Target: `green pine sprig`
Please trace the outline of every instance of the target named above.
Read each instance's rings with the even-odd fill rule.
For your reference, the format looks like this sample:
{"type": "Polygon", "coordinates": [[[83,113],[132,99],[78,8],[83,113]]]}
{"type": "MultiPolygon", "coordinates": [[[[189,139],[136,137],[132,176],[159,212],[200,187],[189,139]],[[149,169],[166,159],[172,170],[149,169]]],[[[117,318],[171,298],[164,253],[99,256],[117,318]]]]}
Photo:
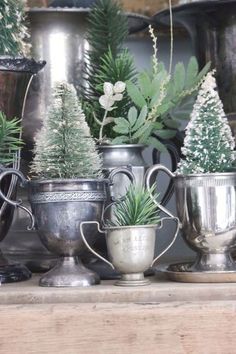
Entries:
{"type": "Polygon", "coordinates": [[[6,115],[2,112],[0,112],[0,164],[7,165],[12,164],[16,158],[16,154],[22,146],[23,144],[21,139],[19,138],[21,133],[20,120],[16,118],[10,119],[12,120],[7,120],[7,119],[6,115]]]}
{"type": "Polygon", "coordinates": [[[150,192],[142,186],[132,184],[127,190],[125,197],[121,201],[116,203],[114,209],[114,221],[110,221],[110,220],[106,223],[108,227],[124,226],[143,225],[152,225],[160,223],[159,211],[157,206],[150,195],[150,193],[152,194],[154,199],[158,199],[158,194],[156,192],[156,183],[151,187],[150,192]]]}
{"type": "MultiPolygon", "coordinates": [[[[94,114],[98,120],[102,119],[104,112],[98,102],[99,97],[103,94],[103,86],[104,82],[110,82],[114,84],[118,81],[126,82],[127,80],[133,81],[136,74],[133,58],[127,49],[122,49],[124,42],[128,35],[128,21],[121,6],[116,1],[110,0],[97,0],[89,15],[89,22],[87,38],[91,49],[86,54],[88,65],[85,66],[84,75],[86,81],[86,85],[82,91],[83,108],[85,112],[93,136],[98,138],[99,127],[94,118],[94,114]]],[[[126,93],[121,103],[118,103],[115,110],[113,112],[114,116],[123,116],[130,105],[131,100],[126,93]]],[[[108,138],[113,138],[115,135],[110,125],[103,131],[108,138]]]]}

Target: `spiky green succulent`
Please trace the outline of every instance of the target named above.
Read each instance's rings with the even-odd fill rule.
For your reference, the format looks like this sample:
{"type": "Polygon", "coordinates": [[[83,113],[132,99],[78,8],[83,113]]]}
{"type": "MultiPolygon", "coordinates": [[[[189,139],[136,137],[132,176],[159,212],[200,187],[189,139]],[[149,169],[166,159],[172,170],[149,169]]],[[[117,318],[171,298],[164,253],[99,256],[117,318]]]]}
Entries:
{"type": "Polygon", "coordinates": [[[151,225],[160,223],[159,210],[157,206],[154,201],[158,198],[158,194],[156,191],[156,184],[153,184],[149,192],[145,187],[134,184],[132,184],[127,190],[125,197],[120,201],[115,204],[113,212],[114,220],[107,220],[106,226],[111,227],[122,226],[145,225],[151,225]]]}

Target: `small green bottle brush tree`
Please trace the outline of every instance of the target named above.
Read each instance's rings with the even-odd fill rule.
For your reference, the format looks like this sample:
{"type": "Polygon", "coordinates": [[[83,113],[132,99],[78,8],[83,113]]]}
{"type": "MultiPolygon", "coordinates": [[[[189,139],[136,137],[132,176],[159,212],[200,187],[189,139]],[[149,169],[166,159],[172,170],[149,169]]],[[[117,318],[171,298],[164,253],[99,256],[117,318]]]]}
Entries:
{"type": "Polygon", "coordinates": [[[184,157],[180,162],[178,168],[177,173],[187,175],[187,174],[208,173],[222,172],[229,171],[232,167],[235,157],[234,153],[235,143],[230,127],[223,109],[223,105],[216,89],[216,81],[211,71],[206,77],[200,88],[197,99],[192,112],[190,121],[187,126],[186,131],[186,136],[184,142],[184,146],[182,150],[184,157]]]}
{"type": "Polygon", "coordinates": [[[30,171],[40,179],[52,179],[59,178],[63,179],[82,178],[98,178],[102,177],[101,168],[101,159],[96,149],[95,143],[90,134],[90,130],[86,121],[85,116],[80,105],[75,88],[71,85],[66,83],[58,83],[54,90],[51,104],[47,116],[44,121],[42,129],[37,133],[34,152],[35,156],[30,171]]]}

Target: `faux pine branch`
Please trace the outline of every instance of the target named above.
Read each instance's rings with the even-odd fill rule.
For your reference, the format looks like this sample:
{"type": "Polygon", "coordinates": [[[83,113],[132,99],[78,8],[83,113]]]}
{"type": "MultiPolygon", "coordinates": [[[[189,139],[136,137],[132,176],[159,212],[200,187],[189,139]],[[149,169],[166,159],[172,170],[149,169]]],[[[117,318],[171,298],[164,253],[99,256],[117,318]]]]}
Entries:
{"type": "MultiPolygon", "coordinates": [[[[128,80],[133,80],[135,76],[135,68],[133,58],[127,49],[122,49],[124,42],[128,35],[128,20],[118,2],[111,0],[97,0],[89,15],[89,24],[87,38],[91,49],[86,53],[88,64],[85,69],[86,86],[83,91],[83,105],[93,136],[98,138],[99,127],[96,122],[94,117],[101,121],[104,113],[99,104],[98,99],[103,93],[103,85],[105,81],[114,84],[118,81],[126,82],[128,80]]],[[[126,93],[122,101],[117,103],[114,112],[114,116],[123,116],[130,105],[130,99],[126,93]]],[[[115,136],[111,126],[107,126],[104,131],[106,136],[111,137],[115,136]]]]}
{"type": "Polygon", "coordinates": [[[21,147],[22,146],[22,142],[20,138],[21,129],[20,125],[20,121],[16,118],[10,119],[12,120],[7,120],[7,118],[3,112],[0,112],[0,164],[5,166],[13,163],[17,153],[21,147]]]}
{"type": "Polygon", "coordinates": [[[127,190],[127,192],[124,198],[116,203],[113,210],[114,216],[114,220],[110,221],[107,221],[107,226],[110,227],[122,226],[145,225],[151,225],[158,224],[160,220],[158,207],[153,200],[158,198],[158,194],[155,192],[156,188],[156,183],[151,187],[150,192],[142,186],[132,184],[127,190]],[[149,195],[152,194],[153,198],[149,195]]]}
{"type": "Polygon", "coordinates": [[[44,179],[57,178],[97,178],[101,177],[101,160],[96,148],[95,143],[90,134],[90,130],[86,122],[85,117],[78,99],[75,88],[71,85],[66,83],[60,83],[55,86],[51,105],[41,131],[37,134],[34,152],[35,156],[31,168],[32,174],[44,179]]]}

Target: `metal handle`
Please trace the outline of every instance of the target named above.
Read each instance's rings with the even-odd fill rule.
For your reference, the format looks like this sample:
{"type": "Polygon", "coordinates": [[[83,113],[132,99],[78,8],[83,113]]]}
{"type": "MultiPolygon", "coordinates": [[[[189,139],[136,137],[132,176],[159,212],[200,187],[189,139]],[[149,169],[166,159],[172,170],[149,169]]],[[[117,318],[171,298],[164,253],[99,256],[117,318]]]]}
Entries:
{"type": "MultiPolygon", "coordinates": [[[[110,185],[111,187],[114,183],[113,181],[115,176],[120,173],[125,175],[130,179],[131,183],[135,183],[135,177],[131,170],[130,171],[128,167],[120,167],[113,169],[110,173],[107,179],[110,179],[110,185]]],[[[110,195],[112,202],[115,202],[115,198],[111,191],[110,190],[110,195]]]]}
{"type": "Polygon", "coordinates": [[[171,214],[171,212],[160,204],[153,196],[150,190],[151,188],[151,180],[153,173],[157,172],[158,171],[163,171],[167,173],[171,178],[175,178],[175,174],[170,171],[169,169],[162,165],[158,164],[149,168],[146,173],[145,180],[146,186],[149,192],[152,199],[159,209],[163,211],[164,213],[172,218],[175,218],[175,216],[171,214]]]}
{"type": "Polygon", "coordinates": [[[28,213],[30,218],[31,224],[31,225],[27,227],[28,230],[32,230],[34,228],[35,224],[35,220],[33,215],[30,210],[22,205],[22,201],[21,200],[17,201],[10,200],[7,196],[4,195],[1,189],[1,183],[4,178],[9,175],[14,175],[20,179],[21,183],[21,184],[24,188],[26,186],[28,182],[24,176],[21,172],[15,169],[7,169],[0,174],[0,198],[1,198],[7,203],[13,206],[21,209],[28,213]]]}
{"type": "MultiPolygon", "coordinates": [[[[110,185],[111,187],[114,183],[113,181],[115,176],[118,174],[124,174],[130,179],[131,183],[135,183],[135,177],[133,173],[128,168],[124,167],[119,167],[112,170],[109,175],[108,178],[110,181],[110,185]]],[[[112,193],[112,189],[110,187],[110,195],[111,203],[108,204],[104,209],[102,213],[101,220],[102,225],[104,226],[105,224],[104,217],[109,208],[110,208],[118,202],[120,202],[123,200],[124,196],[117,199],[116,199],[112,193]]]]}
{"type": "Polygon", "coordinates": [[[100,226],[98,222],[96,221],[85,221],[80,223],[80,231],[83,241],[88,249],[96,256],[103,261],[112,267],[112,269],[116,269],[115,268],[111,262],[110,262],[105,258],[96,252],[88,243],[84,235],[83,229],[83,225],[87,225],[96,224],[100,233],[106,234],[106,232],[100,229],[100,226]]]}
{"type": "MultiPolygon", "coordinates": [[[[167,149],[171,160],[171,171],[175,171],[177,168],[178,163],[180,160],[180,154],[181,152],[179,145],[181,145],[179,141],[178,145],[177,145],[177,142],[172,140],[164,139],[163,140],[159,138],[163,144],[167,149]]],[[[170,181],[164,194],[161,201],[161,204],[165,206],[168,202],[172,196],[174,192],[174,186],[173,179],[170,179],[170,181]]],[[[156,149],[153,149],[152,157],[153,159],[153,165],[160,164],[160,160],[161,152],[156,149]]]]}
{"type": "Polygon", "coordinates": [[[160,227],[157,228],[160,229],[163,227],[163,221],[168,220],[174,220],[176,223],[176,229],[172,240],[168,246],[154,259],[151,265],[151,268],[155,263],[156,261],[170,249],[176,240],[180,227],[180,222],[178,218],[176,217],[165,217],[161,219],[160,227]]]}

